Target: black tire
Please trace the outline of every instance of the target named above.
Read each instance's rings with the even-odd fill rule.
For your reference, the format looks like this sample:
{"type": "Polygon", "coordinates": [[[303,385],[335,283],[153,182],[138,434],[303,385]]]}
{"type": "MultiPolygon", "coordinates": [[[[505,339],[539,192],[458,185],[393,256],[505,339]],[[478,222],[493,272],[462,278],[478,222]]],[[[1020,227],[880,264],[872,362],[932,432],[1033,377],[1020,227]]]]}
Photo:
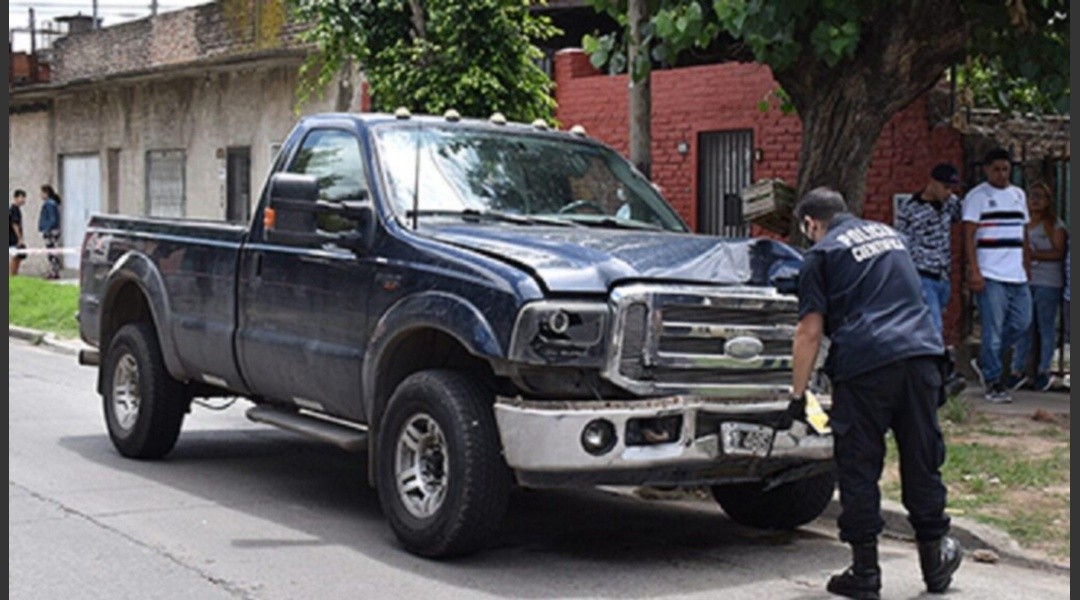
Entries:
{"type": "Polygon", "coordinates": [[[482,548],[500,527],[507,506],[511,480],[503,458],[492,408],[492,393],[462,373],[445,370],[428,370],[411,375],[398,386],[390,400],[378,430],[376,462],[377,485],[381,506],[394,532],[408,551],[425,557],[438,558],[464,555],[482,548]],[[398,476],[399,464],[409,465],[412,458],[424,456],[431,460],[417,459],[417,474],[426,466],[428,477],[415,476],[415,482],[441,479],[442,484],[410,491],[402,489],[398,476]],[[430,489],[443,490],[440,502],[430,508],[430,514],[415,514],[414,510],[425,510],[417,505],[430,489]],[[413,451],[405,445],[406,425],[412,432],[427,431],[418,446],[423,450],[413,451]],[[443,442],[435,440],[440,434],[443,442]]]}
{"type": "Polygon", "coordinates": [[[713,495],[725,513],[737,523],[763,529],[794,529],[817,518],[826,508],[833,495],[835,484],[835,475],[833,470],[803,479],[783,484],[764,493],[762,482],[712,486],[713,495]]]}
{"type": "Polygon", "coordinates": [[[103,399],[105,419],[111,441],[120,454],[128,458],[143,459],[161,458],[172,450],[177,440],[189,400],[183,385],[169,375],[165,367],[155,330],[150,323],[131,323],[120,328],[109,345],[103,364],[105,382],[103,399]],[[123,410],[120,405],[129,408],[132,404],[128,389],[136,393],[134,410],[123,410]],[[130,378],[131,368],[135,369],[134,379],[130,378]]]}

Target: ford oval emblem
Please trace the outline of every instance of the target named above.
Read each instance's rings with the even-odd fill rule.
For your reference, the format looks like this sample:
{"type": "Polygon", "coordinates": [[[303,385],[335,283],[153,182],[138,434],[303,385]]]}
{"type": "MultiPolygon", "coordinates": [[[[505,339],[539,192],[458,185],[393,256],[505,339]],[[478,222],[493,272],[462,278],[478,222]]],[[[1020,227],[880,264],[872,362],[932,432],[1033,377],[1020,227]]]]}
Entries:
{"type": "Polygon", "coordinates": [[[727,340],[724,345],[724,351],[727,356],[740,359],[749,359],[759,356],[764,349],[764,344],[758,338],[746,336],[740,336],[727,340]]]}

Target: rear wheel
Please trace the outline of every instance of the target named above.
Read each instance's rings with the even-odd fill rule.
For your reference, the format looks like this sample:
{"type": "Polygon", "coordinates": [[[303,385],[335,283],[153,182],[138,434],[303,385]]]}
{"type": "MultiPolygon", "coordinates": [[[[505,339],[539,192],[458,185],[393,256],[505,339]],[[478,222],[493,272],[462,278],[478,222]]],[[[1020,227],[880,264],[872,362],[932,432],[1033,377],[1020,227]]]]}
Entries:
{"type": "Polygon", "coordinates": [[[105,392],[103,400],[106,424],[112,443],[124,457],[145,459],[160,458],[169,452],[175,445],[188,404],[188,398],[183,385],[171,377],[164,366],[156,333],[150,323],[132,323],[121,327],[110,344],[102,367],[105,371],[105,392]]]}
{"type": "Polygon", "coordinates": [[[831,471],[783,484],[767,491],[761,482],[712,486],[712,494],[726,514],[737,523],[764,529],[792,529],[809,522],[818,517],[826,508],[833,495],[835,484],[835,473],[831,471]]]}
{"type": "Polygon", "coordinates": [[[394,532],[409,551],[426,557],[448,557],[477,551],[498,530],[506,509],[510,485],[509,472],[501,456],[490,391],[459,372],[432,370],[414,374],[403,381],[393,394],[379,428],[376,464],[380,502],[394,532]]]}

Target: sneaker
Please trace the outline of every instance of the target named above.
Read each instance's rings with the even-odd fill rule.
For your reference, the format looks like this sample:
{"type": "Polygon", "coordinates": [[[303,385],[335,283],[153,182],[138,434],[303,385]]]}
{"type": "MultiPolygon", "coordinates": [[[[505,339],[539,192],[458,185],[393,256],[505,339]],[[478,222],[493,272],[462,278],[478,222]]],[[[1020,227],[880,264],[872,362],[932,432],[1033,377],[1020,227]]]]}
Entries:
{"type": "Polygon", "coordinates": [[[976,375],[978,379],[980,384],[985,390],[987,387],[983,374],[979,366],[977,358],[972,358],[969,364],[976,375]]]}
{"type": "Polygon", "coordinates": [[[1033,389],[1037,391],[1048,391],[1051,389],[1053,382],[1053,378],[1051,375],[1044,373],[1040,373],[1035,378],[1033,384],[1033,389]]]}
{"type": "Polygon", "coordinates": [[[1014,391],[1019,389],[1026,384],[1029,380],[1027,376],[1022,374],[1014,374],[1007,375],[1003,381],[1003,385],[1005,389],[1014,391]]]}
{"type": "Polygon", "coordinates": [[[997,404],[1011,403],[1012,399],[1007,390],[1001,382],[994,382],[987,389],[984,395],[985,400],[990,403],[997,404]]]}

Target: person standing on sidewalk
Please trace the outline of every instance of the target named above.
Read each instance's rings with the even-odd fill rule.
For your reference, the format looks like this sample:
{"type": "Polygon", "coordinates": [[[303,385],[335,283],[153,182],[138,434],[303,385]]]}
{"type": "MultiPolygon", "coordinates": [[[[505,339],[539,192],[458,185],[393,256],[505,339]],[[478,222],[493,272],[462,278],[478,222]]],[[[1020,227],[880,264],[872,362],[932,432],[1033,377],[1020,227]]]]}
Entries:
{"type": "Polygon", "coordinates": [[[26,200],[26,192],[21,189],[16,189],[13,195],[13,201],[9,208],[9,276],[17,275],[22,262],[26,256],[25,247],[26,249],[21,209],[26,200]]]}
{"type": "MultiPolygon", "coordinates": [[[[899,204],[895,220],[897,230],[907,238],[908,247],[921,280],[923,297],[930,309],[932,321],[938,333],[944,340],[943,314],[951,296],[950,270],[951,266],[951,226],[960,222],[962,217],[960,201],[953,192],[961,184],[958,170],[952,164],[942,163],[932,169],[930,179],[924,188],[899,204]]],[[[949,377],[949,395],[955,395],[964,389],[964,379],[952,371],[949,377]]],[[[948,351],[948,358],[951,365],[953,353],[951,347],[948,351]]]]}
{"type": "MultiPolygon", "coordinates": [[[[39,217],[38,228],[44,239],[46,248],[53,251],[60,247],[61,226],[60,211],[60,197],[50,185],[46,184],[41,186],[41,196],[43,203],[39,217]]],[[[48,255],[49,270],[45,279],[59,279],[62,263],[59,254],[51,251],[48,255]]]]}
{"type": "Polygon", "coordinates": [[[946,491],[939,472],[946,452],[936,411],[945,402],[943,345],[923,297],[920,278],[902,237],[891,227],[851,216],[842,195],[828,188],[816,188],[801,199],[794,212],[805,237],[813,242],[800,268],[798,288],[799,317],[793,349],[792,403],[803,402],[824,334],[831,338],[825,368],[833,384],[833,402],[830,414],[842,512],[838,520],[841,540],[852,547],[853,563],[847,570],[830,578],[826,590],[840,596],[873,600],[880,597],[881,577],[876,541],[883,530],[879,483],[886,451],[885,434],[892,429],[900,452],[902,497],[916,535],[923,579],[930,593],[945,592],[963,558],[959,542],[947,535],[951,521],[945,513],[946,491]]]}
{"type": "Polygon", "coordinates": [[[1057,318],[1062,300],[1064,283],[1063,262],[1065,257],[1067,232],[1064,224],[1057,216],[1052,201],[1052,189],[1044,182],[1037,182],[1028,188],[1027,200],[1031,222],[1027,230],[1031,260],[1030,282],[1033,310],[1031,326],[1018,340],[1013,357],[1011,375],[1005,379],[1005,386],[1009,389],[1018,389],[1028,382],[1026,374],[1028,359],[1031,352],[1033,335],[1038,337],[1039,350],[1036,373],[1031,385],[1036,391],[1049,391],[1053,380],[1049,371],[1057,337],[1057,318]]]}
{"type": "Polygon", "coordinates": [[[1029,217],[1025,192],[1010,183],[1011,162],[1007,151],[999,148],[990,151],[984,159],[984,170],[987,180],[969,191],[963,202],[964,237],[970,289],[975,295],[981,323],[981,348],[979,357],[970,362],[983,384],[986,401],[996,403],[1012,402],[1003,379],[1002,352],[1014,346],[1030,325],[1032,309],[1028,286],[1030,265],[1027,228],[1029,217]]]}

